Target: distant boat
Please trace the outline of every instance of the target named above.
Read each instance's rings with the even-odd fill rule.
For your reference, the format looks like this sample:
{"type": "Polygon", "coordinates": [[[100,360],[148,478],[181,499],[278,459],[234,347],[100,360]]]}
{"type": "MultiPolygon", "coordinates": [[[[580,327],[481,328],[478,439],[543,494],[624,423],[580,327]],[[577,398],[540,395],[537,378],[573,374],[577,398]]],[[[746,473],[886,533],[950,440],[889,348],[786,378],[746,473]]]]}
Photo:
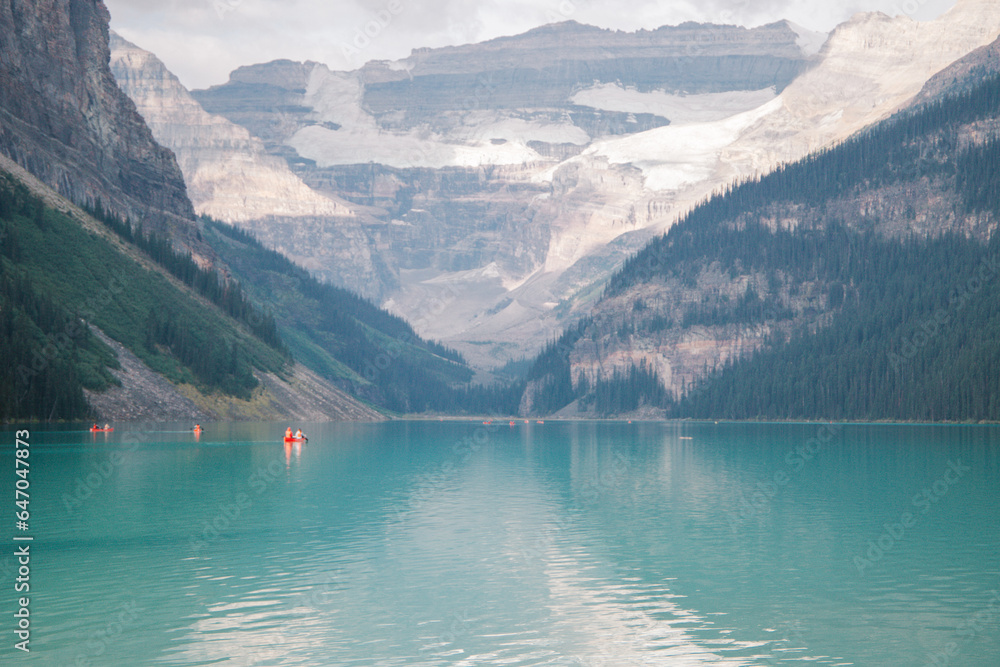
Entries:
{"type": "Polygon", "coordinates": [[[297,437],[284,437],[284,442],[289,443],[301,442],[305,442],[309,439],[305,436],[295,438],[297,437]]]}
{"type": "Polygon", "coordinates": [[[114,427],[99,428],[95,427],[91,427],[90,430],[92,432],[109,432],[114,431],[114,427]]]}

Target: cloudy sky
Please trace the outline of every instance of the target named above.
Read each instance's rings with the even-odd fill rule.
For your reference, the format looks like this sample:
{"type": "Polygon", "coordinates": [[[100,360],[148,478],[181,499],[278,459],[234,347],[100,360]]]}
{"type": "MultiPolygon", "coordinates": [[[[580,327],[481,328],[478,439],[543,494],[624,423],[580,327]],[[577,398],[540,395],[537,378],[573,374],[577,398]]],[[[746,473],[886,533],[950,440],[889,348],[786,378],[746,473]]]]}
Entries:
{"type": "Polygon", "coordinates": [[[355,69],[368,60],[404,58],[415,48],[468,43],[521,32],[546,23],[568,20],[621,30],[650,29],[689,20],[754,26],[786,18],[813,30],[828,31],[858,11],[882,11],[891,15],[906,14],[917,20],[931,20],[954,5],[954,0],[105,0],[112,14],[112,28],[138,45],[157,54],[188,88],[201,88],[227,81],[229,72],[239,66],[283,58],[323,62],[335,69],[355,69]]]}

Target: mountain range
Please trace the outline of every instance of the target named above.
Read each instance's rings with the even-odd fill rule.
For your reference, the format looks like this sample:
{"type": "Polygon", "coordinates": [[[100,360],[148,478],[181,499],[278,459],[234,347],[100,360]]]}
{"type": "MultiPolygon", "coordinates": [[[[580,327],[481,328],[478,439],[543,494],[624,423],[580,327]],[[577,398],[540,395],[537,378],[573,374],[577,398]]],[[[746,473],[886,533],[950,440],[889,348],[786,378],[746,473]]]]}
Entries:
{"type": "Polygon", "coordinates": [[[688,209],[735,179],[759,174],[838,142],[909,103],[932,75],[1000,34],[1000,20],[992,3],[966,0],[936,21],[925,23],[875,13],[858,15],[826,36],[783,22],[755,28],[691,24],[627,33],[566,22],[479,44],[417,51],[401,61],[372,62],[353,72],[336,72],[319,63],[279,61],[239,68],[226,84],[190,94],[204,110],[245,129],[259,143],[242,154],[278,158],[336,213],[324,215],[260,208],[254,198],[265,192],[251,178],[227,176],[206,140],[193,152],[170,126],[186,125],[184,113],[172,114],[168,100],[190,98],[153,58],[114,48],[114,70],[161,142],[179,154],[184,170],[196,209],[243,226],[326,281],[353,289],[415,323],[418,332],[460,350],[476,367],[488,368],[537,349],[590,309],[602,284],[628,256],[675,223],[688,209]],[[212,194],[202,194],[206,172],[216,173],[212,194]]]}
{"type": "MultiPolygon", "coordinates": [[[[979,290],[977,304],[907,373],[875,381],[868,366],[837,373],[835,366],[865,348],[884,372],[948,285],[934,270],[955,258],[987,262],[996,212],[991,194],[996,112],[990,86],[997,66],[1000,13],[991,1],[964,0],[932,23],[863,13],[821,36],[784,21],[752,29],[691,23],[626,34],[568,22],[478,44],[414,51],[409,58],[336,73],[320,63],[279,61],[239,68],[223,86],[188,92],[156,57],[110,32],[101,2],[50,0],[37,6],[0,8],[0,149],[5,180],[0,205],[5,332],[13,374],[26,356],[43,360],[13,377],[3,398],[6,415],[152,417],[161,414],[272,418],[295,413],[295,404],[338,418],[379,418],[380,412],[464,411],[531,414],[918,418],[996,418],[990,407],[939,405],[929,414],[913,401],[943,366],[990,368],[992,348],[977,343],[964,361],[953,356],[964,332],[992,326],[992,289],[979,290]],[[886,302],[872,281],[904,286],[927,279],[936,287],[923,297],[900,287],[886,302]],[[824,367],[802,358],[823,340],[838,351],[824,367]],[[128,276],[130,290],[108,291],[108,265],[128,276]],[[880,387],[897,399],[893,409],[857,387],[880,387]],[[101,308],[81,310],[89,291],[105,294],[101,308]],[[772,387],[763,404],[744,392],[756,385],[772,387]],[[871,254],[890,263],[855,267],[853,259],[871,254]],[[783,385],[776,369],[800,359],[783,385]],[[828,378],[817,395],[807,375],[828,378]]],[[[969,369],[967,386],[991,396],[994,388],[969,369]]]]}

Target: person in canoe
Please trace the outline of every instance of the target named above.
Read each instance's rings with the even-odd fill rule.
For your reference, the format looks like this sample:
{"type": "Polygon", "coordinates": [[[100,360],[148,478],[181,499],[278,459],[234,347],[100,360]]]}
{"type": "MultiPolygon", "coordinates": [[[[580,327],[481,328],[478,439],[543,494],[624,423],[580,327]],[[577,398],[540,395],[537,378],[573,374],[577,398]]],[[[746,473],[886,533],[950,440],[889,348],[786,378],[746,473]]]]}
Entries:
{"type": "Polygon", "coordinates": [[[200,424],[196,424],[193,429],[193,432],[197,434],[201,432],[202,432],[202,428],[200,424]]]}
{"type": "Polygon", "coordinates": [[[290,427],[285,432],[284,440],[287,442],[303,442],[309,440],[303,433],[301,429],[299,429],[293,433],[290,427]]]}

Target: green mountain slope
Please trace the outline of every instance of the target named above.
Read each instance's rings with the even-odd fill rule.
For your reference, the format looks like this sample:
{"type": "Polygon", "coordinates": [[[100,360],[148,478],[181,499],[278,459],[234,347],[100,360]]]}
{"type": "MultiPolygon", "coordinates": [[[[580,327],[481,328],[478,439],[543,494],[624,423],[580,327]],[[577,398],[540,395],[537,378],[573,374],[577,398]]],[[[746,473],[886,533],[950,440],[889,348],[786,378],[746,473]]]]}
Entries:
{"type": "Polygon", "coordinates": [[[0,269],[3,366],[7,375],[0,418],[82,418],[90,415],[81,389],[103,390],[116,382],[108,370],[118,366],[110,350],[92,335],[88,326],[96,327],[137,355],[147,366],[178,384],[189,384],[203,393],[216,392],[236,398],[248,399],[259,385],[253,371],[286,374],[290,360],[284,349],[270,345],[173,278],[133,245],[121,243],[91,221],[90,227],[50,207],[7,173],[0,172],[0,269]]]}
{"type": "Polygon", "coordinates": [[[1000,78],[993,77],[962,88],[964,92],[903,113],[865,131],[841,145],[731,189],[703,204],[631,259],[608,284],[605,295],[581,330],[548,353],[549,367],[531,377],[524,403],[544,413],[569,406],[579,414],[613,415],[646,409],[650,414],[710,418],[1000,420],[1000,248],[994,234],[1000,207],[1000,144],[991,140],[1000,124],[1000,78]]]}

